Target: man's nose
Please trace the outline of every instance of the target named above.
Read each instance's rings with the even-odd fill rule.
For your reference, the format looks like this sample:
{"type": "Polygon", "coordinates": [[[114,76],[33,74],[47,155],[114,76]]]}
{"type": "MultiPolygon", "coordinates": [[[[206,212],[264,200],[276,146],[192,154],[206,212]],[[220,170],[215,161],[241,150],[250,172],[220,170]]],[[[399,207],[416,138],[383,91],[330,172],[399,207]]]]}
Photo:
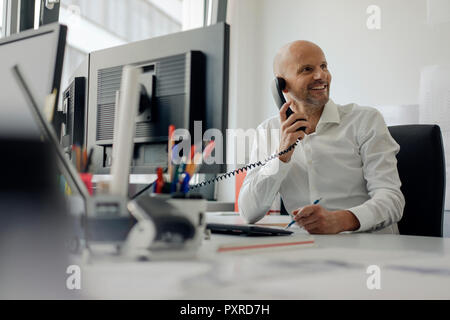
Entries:
{"type": "Polygon", "coordinates": [[[313,75],[314,80],[325,80],[325,74],[324,70],[320,69],[322,68],[317,68],[319,69],[316,69],[313,75]]]}

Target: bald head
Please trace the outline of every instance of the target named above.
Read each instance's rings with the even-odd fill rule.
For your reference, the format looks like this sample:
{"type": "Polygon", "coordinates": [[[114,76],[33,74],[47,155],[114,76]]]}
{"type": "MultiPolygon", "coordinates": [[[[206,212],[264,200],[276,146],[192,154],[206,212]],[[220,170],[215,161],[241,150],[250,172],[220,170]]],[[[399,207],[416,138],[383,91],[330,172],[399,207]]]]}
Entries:
{"type": "Polygon", "coordinates": [[[322,49],[317,45],[312,42],[304,40],[299,40],[287,44],[280,48],[276,55],[274,59],[273,67],[273,71],[275,76],[284,76],[289,66],[295,65],[299,63],[303,60],[309,55],[316,55],[318,54],[324,56],[322,49]]]}
{"type": "Polygon", "coordinates": [[[288,99],[303,104],[322,108],[327,102],[329,98],[329,92],[331,77],[325,57],[321,48],[312,42],[302,40],[289,43],[282,47],[275,56],[273,66],[274,76],[281,77],[286,81],[286,86],[283,92],[287,95],[288,99]]]}

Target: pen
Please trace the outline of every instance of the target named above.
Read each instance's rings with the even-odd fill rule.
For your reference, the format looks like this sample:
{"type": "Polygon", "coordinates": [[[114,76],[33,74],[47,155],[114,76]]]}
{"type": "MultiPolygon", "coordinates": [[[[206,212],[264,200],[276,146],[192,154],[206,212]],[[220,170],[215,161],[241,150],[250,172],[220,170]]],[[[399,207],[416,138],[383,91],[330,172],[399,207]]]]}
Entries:
{"type": "Polygon", "coordinates": [[[175,126],[174,125],[170,125],[169,127],[168,138],[169,139],[168,144],[168,169],[169,179],[171,179],[173,174],[172,153],[172,149],[174,144],[172,138],[173,138],[173,134],[175,130],[175,126]]]}
{"type": "Polygon", "coordinates": [[[83,147],[82,156],[82,164],[80,170],[81,168],[81,172],[85,173],[88,171],[86,170],[87,164],[88,156],[86,147],[83,147]]]}
{"type": "MultiPolygon", "coordinates": [[[[290,222],[285,228],[286,229],[287,229],[291,226],[297,221],[294,220],[290,222]]],[[[319,203],[322,199],[322,198],[317,199],[319,200],[314,201],[313,205],[314,204],[315,205],[319,203]]]]}
{"type": "Polygon", "coordinates": [[[94,149],[92,147],[89,152],[89,153],[86,164],[85,168],[85,172],[87,173],[91,170],[89,170],[91,165],[93,154],[94,149]]]}
{"type": "Polygon", "coordinates": [[[179,178],[179,171],[180,165],[174,165],[173,170],[173,176],[171,180],[171,192],[176,192],[177,190],[177,186],[179,178]]]}
{"type": "Polygon", "coordinates": [[[75,162],[76,168],[78,172],[81,172],[81,158],[80,147],[78,145],[74,145],[73,144],[72,149],[75,153],[75,162]]]}
{"type": "Polygon", "coordinates": [[[201,165],[202,159],[202,154],[200,153],[196,153],[193,159],[193,161],[186,166],[186,172],[189,174],[190,178],[198,171],[201,165]]]}
{"type": "Polygon", "coordinates": [[[179,149],[180,144],[175,144],[172,148],[172,164],[180,164],[181,158],[180,160],[179,149]]]}
{"type": "Polygon", "coordinates": [[[189,190],[189,183],[190,177],[188,173],[186,173],[181,186],[181,190],[180,191],[184,193],[187,193],[189,190]]]}
{"type": "Polygon", "coordinates": [[[163,170],[160,166],[157,170],[157,181],[155,185],[156,185],[156,193],[162,193],[162,190],[164,186],[163,170]]]}
{"type": "Polygon", "coordinates": [[[197,146],[193,145],[191,147],[189,159],[188,163],[190,163],[193,161],[196,151],[195,153],[196,149],[196,147],[197,146]]]}
{"type": "Polygon", "coordinates": [[[214,141],[210,141],[203,152],[203,154],[201,153],[196,153],[193,158],[193,162],[192,165],[194,166],[190,166],[187,170],[187,174],[188,172],[191,178],[192,178],[193,175],[200,170],[201,165],[204,161],[210,157],[215,147],[215,141],[213,140],[214,141]]]}

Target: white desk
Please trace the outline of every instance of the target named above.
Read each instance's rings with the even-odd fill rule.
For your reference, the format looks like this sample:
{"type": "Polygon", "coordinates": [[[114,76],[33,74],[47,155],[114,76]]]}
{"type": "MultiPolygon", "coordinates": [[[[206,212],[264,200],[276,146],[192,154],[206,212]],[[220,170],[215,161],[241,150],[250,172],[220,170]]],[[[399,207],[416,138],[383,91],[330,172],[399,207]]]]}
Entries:
{"type": "MultiPolygon", "coordinates": [[[[102,257],[94,258],[92,264],[82,266],[82,292],[87,298],[116,299],[374,299],[450,299],[450,239],[391,235],[359,234],[344,234],[328,236],[314,236],[316,244],[312,247],[296,248],[275,251],[234,254],[211,254],[207,248],[224,236],[213,235],[210,241],[206,239],[197,257],[193,259],[180,261],[157,261],[145,262],[127,261],[117,257],[102,257]],[[366,283],[369,276],[366,272],[369,265],[378,265],[381,270],[381,290],[369,290],[366,283]]],[[[230,216],[218,217],[217,213],[209,215],[209,220],[229,222],[237,218],[230,216]]],[[[288,222],[290,217],[268,217],[265,222],[288,222]]]]}

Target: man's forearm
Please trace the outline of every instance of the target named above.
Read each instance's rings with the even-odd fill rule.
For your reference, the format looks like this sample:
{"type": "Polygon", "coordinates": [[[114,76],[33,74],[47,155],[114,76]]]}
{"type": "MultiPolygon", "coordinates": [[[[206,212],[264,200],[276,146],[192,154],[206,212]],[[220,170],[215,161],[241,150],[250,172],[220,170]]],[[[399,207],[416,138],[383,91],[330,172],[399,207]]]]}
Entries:
{"type": "Polygon", "coordinates": [[[239,211],[242,217],[249,223],[255,223],[259,220],[264,217],[265,213],[269,210],[270,206],[265,205],[262,199],[260,199],[256,196],[250,192],[248,186],[242,188],[240,192],[238,203],[239,203],[239,211]]]}
{"type": "Polygon", "coordinates": [[[341,232],[348,231],[354,231],[359,229],[360,228],[360,224],[358,219],[357,218],[351,211],[347,210],[341,210],[336,212],[339,218],[338,218],[340,222],[341,227],[340,225],[341,232]]]}
{"type": "Polygon", "coordinates": [[[260,169],[250,171],[244,181],[239,197],[239,203],[240,211],[244,218],[251,223],[252,223],[262,218],[270,207],[279,191],[282,182],[289,171],[290,164],[286,164],[280,161],[275,160],[270,162],[260,169]]]}

